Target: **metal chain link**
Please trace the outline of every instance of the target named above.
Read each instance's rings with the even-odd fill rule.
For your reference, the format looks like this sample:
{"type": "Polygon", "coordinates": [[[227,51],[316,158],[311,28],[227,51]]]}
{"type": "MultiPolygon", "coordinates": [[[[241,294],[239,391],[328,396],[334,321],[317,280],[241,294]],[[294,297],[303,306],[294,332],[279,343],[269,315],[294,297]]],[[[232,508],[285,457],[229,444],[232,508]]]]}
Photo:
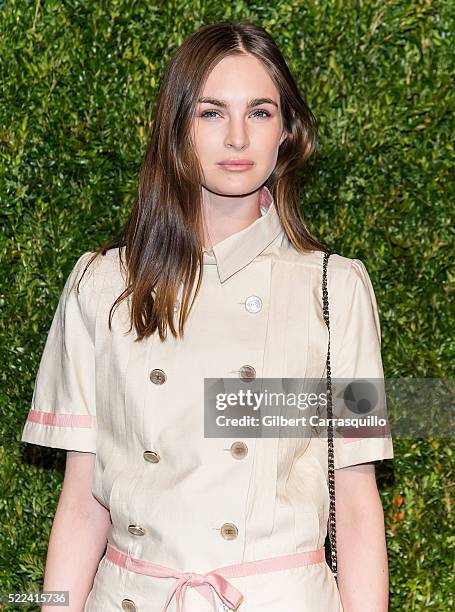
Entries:
{"type": "Polygon", "coordinates": [[[324,320],[328,329],[328,344],[326,365],[327,373],[327,416],[329,420],[327,435],[328,451],[328,483],[330,499],[329,516],[329,526],[328,531],[330,546],[330,551],[331,571],[337,581],[337,561],[336,538],[335,492],[334,448],[333,435],[333,424],[331,419],[333,418],[332,403],[332,390],[331,377],[330,354],[330,335],[329,314],[327,280],[327,269],[330,252],[325,252],[323,262],[322,290],[323,300],[323,314],[324,320]]]}

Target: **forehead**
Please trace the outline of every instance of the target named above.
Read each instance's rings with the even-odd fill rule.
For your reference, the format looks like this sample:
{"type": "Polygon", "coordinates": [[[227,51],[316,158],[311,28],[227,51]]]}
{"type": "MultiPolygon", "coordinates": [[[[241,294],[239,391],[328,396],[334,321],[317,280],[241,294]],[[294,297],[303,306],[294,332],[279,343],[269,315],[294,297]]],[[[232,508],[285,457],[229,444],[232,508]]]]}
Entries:
{"type": "Polygon", "coordinates": [[[228,100],[241,100],[252,97],[272,97],[279,103],[279,93],[277,88],[267,71],[263,63],[256,58],[250,55],[235,55],[225,57],[216,64],[209,74],[202,90],[202,95],[207,95],[214,96],[228,100]]]}

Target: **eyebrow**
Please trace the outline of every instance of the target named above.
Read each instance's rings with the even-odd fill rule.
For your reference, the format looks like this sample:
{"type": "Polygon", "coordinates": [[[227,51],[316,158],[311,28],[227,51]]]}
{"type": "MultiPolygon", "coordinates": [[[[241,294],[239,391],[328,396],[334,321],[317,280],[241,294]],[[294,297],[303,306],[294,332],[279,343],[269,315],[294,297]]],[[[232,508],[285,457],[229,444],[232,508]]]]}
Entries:
{"type": "MultiPolygon", "coordinates": [[[[256,98],[249,100],[247,104],[247,108],[252,108],[264,104],[271,104],[278,108],[278,105],[273,99],[265,97],[260,98],[256,98]]],[[[198,99],[198,103],[205,103],[209,104],[223,108],[228,108],[229,105],[223,100],[212,98],[205,97],[198,99]]]]}

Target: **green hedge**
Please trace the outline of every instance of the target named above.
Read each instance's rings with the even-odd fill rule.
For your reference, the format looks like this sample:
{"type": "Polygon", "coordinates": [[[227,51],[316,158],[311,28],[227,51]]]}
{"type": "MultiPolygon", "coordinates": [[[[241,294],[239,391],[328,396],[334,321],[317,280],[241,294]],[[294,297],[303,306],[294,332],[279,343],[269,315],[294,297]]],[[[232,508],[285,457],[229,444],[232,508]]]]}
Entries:
{"type": "MultiPolygon", "coordinates": [[[[384,370],[387,377],[453,377],[453,271],[450,267],[451,212],[454,200],[453,165],[454,51],[455,1],[289,1],[272,3],[196,1],[19,1],[2,2],[0,29],[2,75],[1,134],[1,264],[2,429],[0,591],[39,591],[50,529],[62,481],[65,453],[19,443],[41,352],[63,282],[79,254],[96,247],[119,229],[132,205],[159,80],[171,52],[199,25],[224,20],[249,20],[260,23],[274,35],[320,124],[320,142],[301,206],[313,233],[342,255],[364,260],[375,288],[382,322],[384,370]]],[[[395,462],[386,462],[377,470],[387,526],[392,611],[454,610],[453,441],[439,439],[395,440],[395,462]]]]}

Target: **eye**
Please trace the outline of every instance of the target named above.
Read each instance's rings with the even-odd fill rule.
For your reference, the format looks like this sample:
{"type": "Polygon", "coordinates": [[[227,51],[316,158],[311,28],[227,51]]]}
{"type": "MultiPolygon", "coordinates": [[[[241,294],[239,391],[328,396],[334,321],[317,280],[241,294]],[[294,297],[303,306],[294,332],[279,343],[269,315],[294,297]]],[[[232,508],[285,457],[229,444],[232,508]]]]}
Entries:
{"type": "Polygon", "coordinates": [[[213,110],[207,110],[209,111],[205,111],[199,116],[202,117],[207,117],[208,115],[208,113],[217,113],[217,111],[213,110]]]}
{"type": "MultiPolygon", "coordinates": [[[[254,114],[259,113],[264,113],[266,117],[270,117],[270,113],[267,111],[260,109],[262,110],[258,110],[254,112],[254,114]]],[[[259,118],[266,118],[263,116],[261,117],[259,118]]]]}
{"type": "MultiPolygon", "coordinates": [[[[214,110],[208,110],[203,112],[202,112],[200,116],[202,118],[210,118],[214,116],[209,113],[218,114],[218,111],[214,110]]],[[[257,113],[263,113],[263,115],[258,117],[260,118],[264,118],[269,117],[271,116],[269,112],[265,110],[261,109],[260,110],[254,111],[253,115],[257,115],[257,113]]]]}

